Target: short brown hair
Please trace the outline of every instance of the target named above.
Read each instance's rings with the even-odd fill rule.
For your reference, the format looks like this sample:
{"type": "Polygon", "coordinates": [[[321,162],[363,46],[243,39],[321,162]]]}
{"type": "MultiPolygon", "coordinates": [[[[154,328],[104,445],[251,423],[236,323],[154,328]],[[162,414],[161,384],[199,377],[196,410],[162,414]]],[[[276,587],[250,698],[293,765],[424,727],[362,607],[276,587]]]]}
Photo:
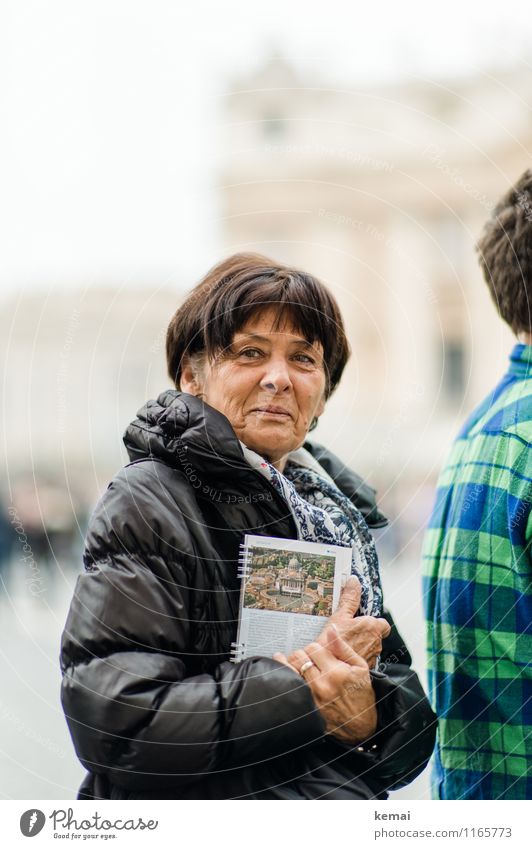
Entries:
{"type": "Polygon", "coordinates": [[[350,354],[342,317],[336,300],[323,283],[307,272],[280,264],[262,255],[253,253],[240,253],[229,257],[212,268],[190,293],[171,319],[166,335],[166,349],[168,373],[175,386],[179,389],[184,357],[202,353],[211,358],[231,345],[235,333],[241,329],[253,315],[274,305],[280,308],[274,326],[274,331],[288,322],[311,343],[318,341],[323,346],[326,377],[326,399],[333,392],[339,381],[350,354]]]}
{"type": "Polygon", "coordinates": [[[485,226],[483,233],[477,245],[480,263],[487,284],[500,315],[516,334],[522,331],[531,332],[532,326],[531,307],[532,285],[532,170],[526,170],[516,183],[503,197],[496,206],[490,219],[485,226]]]}

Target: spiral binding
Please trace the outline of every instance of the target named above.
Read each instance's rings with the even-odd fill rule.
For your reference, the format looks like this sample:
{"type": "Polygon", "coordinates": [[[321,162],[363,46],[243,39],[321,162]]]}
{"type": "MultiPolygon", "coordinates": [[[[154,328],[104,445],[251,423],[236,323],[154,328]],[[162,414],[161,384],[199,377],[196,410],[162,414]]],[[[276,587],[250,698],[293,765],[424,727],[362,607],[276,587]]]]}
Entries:
{"type": "Polygon", "coordinates": [[[239,547],[240,549],[238,560],[238,568],[237,573],[239,578],[249,578],[251,574],[251,553],[246,543],[240,543],[239,547]]]}
{"type": "Polygon", "coordinates": [[[243,660],[245,652],[245,646],[243,643],[233,642],[231,643],[230,658],[231,663],[237,663],[243,660]]]}
{"type": "MultiPolygon", "coordinates": [[[[238,568],[237,571],[238,577],[243,580],[241,587],[241,600],[243,597],[245,579],[249,578],[251,574],[251,552],[245,542],[239,544],[238,568]]],[[[245,651],[245,644],[238,642],[232,642],[230,652],[230,659],[232,663],[237,663],[244,659],[245,651]]],[[[240,623],[239,625],[239,635],[240,633],[240,623]]]]}

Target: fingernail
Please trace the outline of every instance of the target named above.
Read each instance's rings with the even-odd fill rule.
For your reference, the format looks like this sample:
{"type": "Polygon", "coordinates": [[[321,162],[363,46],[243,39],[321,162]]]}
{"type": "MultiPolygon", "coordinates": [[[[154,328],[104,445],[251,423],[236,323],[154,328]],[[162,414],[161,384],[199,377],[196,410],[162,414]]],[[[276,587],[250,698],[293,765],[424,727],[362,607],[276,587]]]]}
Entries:
{"type": "Polygon", "coordinates": [[[357,579],[355,576],[350,576],[346,582],[346,587],[353,588],[357,588],[359,585],[358,577],[357,579]]]}

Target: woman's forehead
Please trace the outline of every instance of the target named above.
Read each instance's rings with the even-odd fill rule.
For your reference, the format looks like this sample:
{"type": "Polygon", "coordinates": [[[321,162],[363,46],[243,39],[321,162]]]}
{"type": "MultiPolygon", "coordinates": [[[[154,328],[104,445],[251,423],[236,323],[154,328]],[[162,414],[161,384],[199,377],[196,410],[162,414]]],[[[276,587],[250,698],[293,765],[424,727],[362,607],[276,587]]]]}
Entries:
{"type": "Polygon", "coordinates": [[[278,311],[271,309],[260,311],[249,318],[239,329],[235,331],[235,338],[241,336],[258,336],[269,337],[276,336],[293,337],[294,341],[299,340],[303,340],[317,347],[321,347],[319,340],[310,338],[301,328],[296,326],[289,315],[284,315],[280,316],[278,311]]]}

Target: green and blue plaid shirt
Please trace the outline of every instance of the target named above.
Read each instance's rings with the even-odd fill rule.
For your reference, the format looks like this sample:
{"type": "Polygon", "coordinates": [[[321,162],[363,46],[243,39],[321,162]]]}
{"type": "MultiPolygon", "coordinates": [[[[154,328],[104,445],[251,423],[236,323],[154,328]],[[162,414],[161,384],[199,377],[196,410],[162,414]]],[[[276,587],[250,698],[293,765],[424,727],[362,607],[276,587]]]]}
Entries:
{"type": "Polygon", "coordinates": [[[532,799],[532,347],[518,344],[511,353],[509,370],[494,391],[473,413],[457,438],[439,480],[436,501],[424,542],[424,599],[428,630],[429,686],[433,706],[440,720],[433,778],[435,799],[532,799]]]}

